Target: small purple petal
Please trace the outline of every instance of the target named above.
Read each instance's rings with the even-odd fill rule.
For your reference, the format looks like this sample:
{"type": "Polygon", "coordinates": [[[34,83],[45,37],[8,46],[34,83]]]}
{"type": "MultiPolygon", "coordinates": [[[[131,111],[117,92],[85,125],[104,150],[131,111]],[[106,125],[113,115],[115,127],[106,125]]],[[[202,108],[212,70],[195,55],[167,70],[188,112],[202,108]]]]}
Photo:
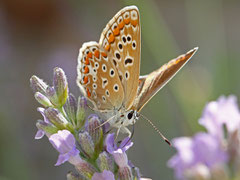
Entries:
{"type": "Polygon", "coordinates": [[[173,145],[178,151],[178,153],[184,163],[188,164],[192,163],[192,162],[194,159],[194,155],[192,151],[193,142],[191,138],[187,137],[179,137],[181,138],[177,138],[173,140],[173,145]]]}
{"type": "Polygon", "coordinates": [[[50,136],[49,140],[54,147],[60,154],[58,160],[57,165],[59,165],[67,161],[71,157],[75,156],[79,154],[79,150],[76,149],[75,140],[74,136],[67,130],[59,130],[58,133],[54,134],[50,136]]]}
{"type": "Polygon", "coordinates": [[[226,162],[228,158],[227,154],[221,145],[221,144],[218,138],[206,133],[199,133],[195,135],[193,141],[194,141],[193,150],[193,151],[195,155],[195,161],[198,162],[202,163],[210,167],[216,164],[220,163],[224,163],[226,162]]]}
{"type": "Polygon", "coordinates": [[[179,138],[175,138],[173,141],[173,145],[177,150],[177,154],[172,157],[168,162],[168,166],[174,169],[175,171],[175,176],[180,179],[183,177],[184,170],[191,166],[194,162],[194,153],[192,152],[192,148],[193,144],[192,139],[187,137],[181,137],[179,138]]]}
{"type": "Polygon", "coordinates": [[[64,163],[69,160],[70,157],[69,154],[60,154],[58,157],[57,164],[56,162],[55,166],[58,166],[64,163]]]}
{"type": "Polygon", "coordinates": [[[39,129],[36,134],[35,137],[35,139],[41,139],[45,134],[45,132],[44,131],[39,129]]]}
{"type": "Polygon", "coordinates": [[[57,150],[61,153],[66,153],[70,151],[74,146],[75,148],[75,139],[73,135],[67,130],[59,130],[57,134],[53,134],[49,139],[50,141],[57,150]]]}
{"type": "Polygon", "coordinates": [[[119,148],[123,150],[123,152],[127,151],[133,144],[134,143],[130,141],[132,140],[128,137],[126,137],[121,143],[119,147],[119,148]]]}
{"type": "Polygon", "coordinates": [[[98,172],[94,173],[94,174],[92,178],[92,180],[115,180],[114,175],[111,171],[105,170],[101,173],[96,173],[98,172]]]}
{"type": "Polygon", "coordinates": [[[105,141],[107,147],[107,151],[111,154],[115,153],[114,152],[117,148],[117,147],[114,141],[114,133],[110,133],[112,134],[108,134],[105,141]]]}
{"type": "Polygon", "coordinates": [[[48,119],[47,118],[44,113],[45,109],[41,107],[39,107],[38,106],[37,111],[40,112],[44,119],[44,122],[49,123],[50,123],[48,119]]]}

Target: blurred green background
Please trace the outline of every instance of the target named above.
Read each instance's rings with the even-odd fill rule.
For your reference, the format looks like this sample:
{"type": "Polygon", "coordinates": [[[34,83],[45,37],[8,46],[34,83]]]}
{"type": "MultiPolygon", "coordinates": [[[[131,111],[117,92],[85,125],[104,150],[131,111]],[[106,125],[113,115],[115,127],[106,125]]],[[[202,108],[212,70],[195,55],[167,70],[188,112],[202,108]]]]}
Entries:
{"type": "MultiPolygon", "coordinates": [[[[57,159],[57,154],[46,138],[38,141],[33,139],[36,132],[35,121],[43,117],[35,110],[39,105],[35,100],[29,85],[29,78],[35,74],[51,84],[53,68],[57,66],[63,68],[68,78],[70,85],[70,89],[77,97],[80,93],[75,83],[78,51],[83,42],[93,40],[98,41],[102,30],[113,15],[126,5],[137,5],[140,11],[142,32],[142,47],[141,74],[148,73],[175,57],[199,45],[199,50],[188,64],[178,73],[176,77],[153,98],[142,111],[169,139],[179,136],[189,136],[202,129],[197,122],[205,105],[208,101],[217,99],[222,94],[228,95],[233,93],[240,97],[240,83],[239,79],[240,71],[240,51],[239,47],[240,37],[240,25],[239,21],[240,13],[240,1],[236,0],[140,0],[131,1],[125,0],[94,0],[90,1],[76,0],[67,1],[63,0],[0,0],[0,7],[0,139],[0,179],[11,180],[30,180],[55,179],[64,180],[67,172],[74,168],[66,163],[59,167],[53,167],[57,159]]],[[[155,179],[173,180],[173,173],[166,165],[167,160],[175,153],[174,149],[169,147],[158,135],[148,123],[141,119],[135,126],[135,132],[133,140],[135,144],[129,151],[129,157],[136,166],[140,168],[143,175],[155,179]]]]}

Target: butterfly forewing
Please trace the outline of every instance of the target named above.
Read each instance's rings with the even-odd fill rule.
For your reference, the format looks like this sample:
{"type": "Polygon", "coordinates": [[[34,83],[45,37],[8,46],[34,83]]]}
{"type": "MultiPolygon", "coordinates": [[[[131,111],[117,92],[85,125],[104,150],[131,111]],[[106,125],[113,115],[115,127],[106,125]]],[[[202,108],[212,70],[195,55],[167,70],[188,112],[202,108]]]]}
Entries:
{"type": "Polygon", "coordinates": [[[97,42],[90,42],[84,43],[80,51],[78,61],[78,78],[77,82],[82,92],[94,105],[98,110],[111,110],[120,108],[123,101],[124,95],[123,89],[120,81],[118,75],[117,71],[114,65],[111,63],[109,58],[105,49],[101,48],[97,42]]]}
{"type": "Polygon", "coordinates": [[[119,79],[121,82],[124,91],[124,95],[123,106],[126,110],[131,107],[136,97],[137,91],[139,74],[140,64],[140,25],[139,12],[136,6],[130,6],[125,8],[120,11],[112,18],[103,31],[100,39],[99,43],[106,52],[108,57],[112,64],[117,70],[119,79]]]}
{"type": "Polygon", "coordinates": [[[139,78],[139,82],[137,98],[135,99],[134,104],[132,108],[133,109],[137,110],[139,112],[148,101],[172,78],[173,78],[176,73],[187,63],[197,50],[199,48],[195,48],[184,54],[170,61],[166,64],[161,67],[157,70],[147,75],[143,76],[139,78]]]}

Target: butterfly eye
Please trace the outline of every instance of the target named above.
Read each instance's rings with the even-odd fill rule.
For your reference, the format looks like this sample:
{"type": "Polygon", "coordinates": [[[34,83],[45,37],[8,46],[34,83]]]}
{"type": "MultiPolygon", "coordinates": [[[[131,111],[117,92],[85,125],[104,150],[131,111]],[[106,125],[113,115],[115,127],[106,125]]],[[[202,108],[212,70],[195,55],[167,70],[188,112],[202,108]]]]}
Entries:
{"type": "Polygon", "coordinates": [[[129,120],[132,119],[134,112],[135,111],[132,111],[128,113],[127,117],[129,120]]]}

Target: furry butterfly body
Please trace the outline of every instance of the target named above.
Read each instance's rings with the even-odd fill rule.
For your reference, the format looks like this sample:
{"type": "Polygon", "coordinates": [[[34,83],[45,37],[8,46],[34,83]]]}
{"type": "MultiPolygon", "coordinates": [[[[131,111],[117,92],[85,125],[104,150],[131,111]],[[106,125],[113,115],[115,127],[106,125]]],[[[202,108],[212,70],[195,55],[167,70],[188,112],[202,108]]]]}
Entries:
{"type": "Polygon", "coordinates": [[[197,47],[188,52],[172,60],[155,71],[145,76],[140,76],[141,37],[140,28],[140,17],[138,8],[135,6],[128,6],[119,11],[109,22],[106,26],[101,35],[99,42],[90,42],[84,43],[79,53],[77,70],[78,74],[77,83],[80,88],[80,90],[88,99],[94,105],[94,109],[105,119],[107,119],[111,126],[116,128],[121,132],[131,134],[131,133],[127,128],[127,126],[135,123],[139,116],[139,112],[144,106],[183,66],[193,55],[197,51],[197,47]]]}

